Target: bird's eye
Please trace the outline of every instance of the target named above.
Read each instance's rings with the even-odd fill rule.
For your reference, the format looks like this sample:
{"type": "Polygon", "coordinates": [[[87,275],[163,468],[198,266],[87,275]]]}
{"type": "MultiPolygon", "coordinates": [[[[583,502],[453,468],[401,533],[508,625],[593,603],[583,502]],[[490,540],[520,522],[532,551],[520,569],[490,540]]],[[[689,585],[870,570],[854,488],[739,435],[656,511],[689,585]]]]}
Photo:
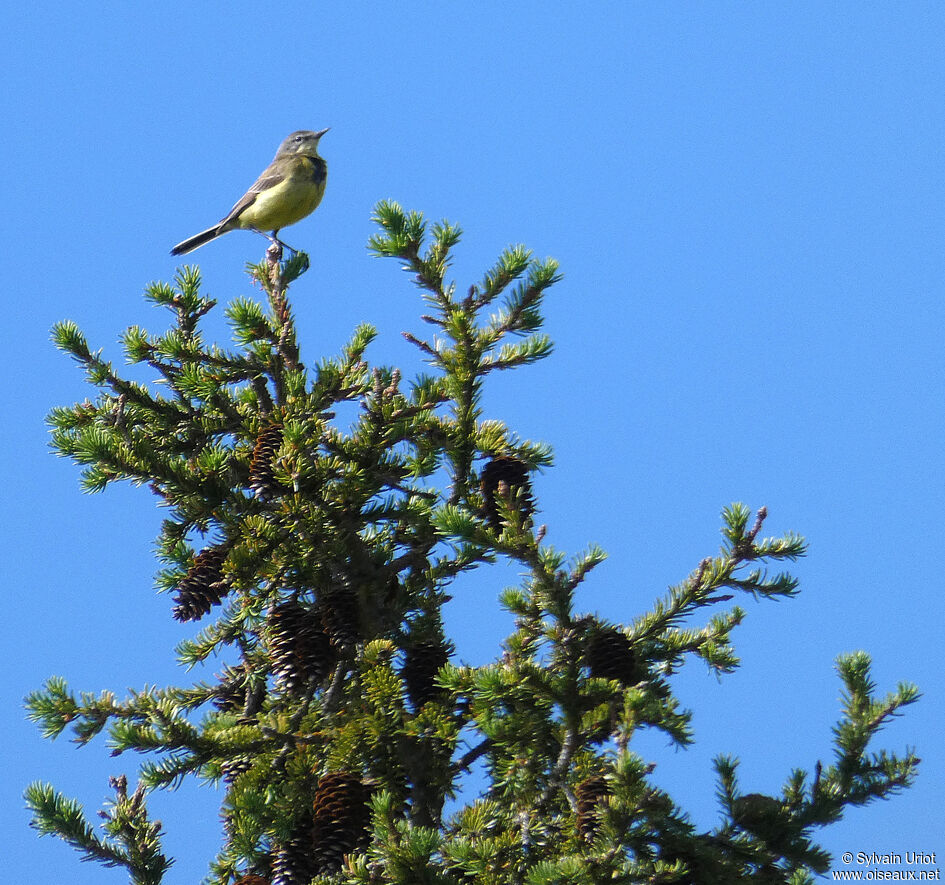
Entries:
{"type": "Polygon", "coordinates": [[[297,136],[296,136],[294,140],[299,143],[303,141],[303,136],[299,135],[297,136]]]}

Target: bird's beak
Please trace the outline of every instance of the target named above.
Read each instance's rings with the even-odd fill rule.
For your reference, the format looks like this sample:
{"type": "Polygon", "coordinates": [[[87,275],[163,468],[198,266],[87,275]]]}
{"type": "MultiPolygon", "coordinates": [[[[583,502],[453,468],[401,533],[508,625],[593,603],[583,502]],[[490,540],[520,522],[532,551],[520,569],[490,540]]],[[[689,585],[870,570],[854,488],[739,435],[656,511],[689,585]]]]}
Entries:
{"type": "Polygon", "coordinates": [[[325,128],[325,129],[318,131],[314,134],[316,139],[320,139],[323,135],[329,131],[330,127],[325,128]]]}

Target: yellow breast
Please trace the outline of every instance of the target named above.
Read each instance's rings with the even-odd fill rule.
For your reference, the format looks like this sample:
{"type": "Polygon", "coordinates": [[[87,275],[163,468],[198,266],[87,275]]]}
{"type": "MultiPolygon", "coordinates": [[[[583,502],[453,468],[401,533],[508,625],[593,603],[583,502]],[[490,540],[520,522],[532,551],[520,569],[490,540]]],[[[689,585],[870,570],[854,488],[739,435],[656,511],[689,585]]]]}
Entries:
{"type": "Polygon", "coordinates": [[[308,157],[298,157],[291,167],[288,174],[281,182],[259,194],[251,205],[240,214],[240,227],[250,227],[262,231],[274,231],[295,223],[309,215],[319,204],[324,194],[326,181],[324,162],[319,159],[320,166],[308,157]]]}

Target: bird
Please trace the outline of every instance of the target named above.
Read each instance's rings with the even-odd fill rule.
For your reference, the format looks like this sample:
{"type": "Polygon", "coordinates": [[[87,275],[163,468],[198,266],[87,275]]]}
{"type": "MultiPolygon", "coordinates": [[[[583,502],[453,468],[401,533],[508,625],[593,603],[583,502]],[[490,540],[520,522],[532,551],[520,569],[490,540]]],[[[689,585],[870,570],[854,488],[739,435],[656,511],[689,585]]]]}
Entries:
{"type": "Polygon", "coordinates": [[[266,236],[274,243],[296,252],[277,237],[281,229],[299,221],[314,211],[321,201],[326,187],[327,164],[317,151],[320,138],[327,132],[328,128],[319,131],[301,130],[292,133],[280,145],[273,160],[249,189],[217,224],[177,244],[171,251],[172,256],[183,255],[232,230],[253,230],[266,236]]]}

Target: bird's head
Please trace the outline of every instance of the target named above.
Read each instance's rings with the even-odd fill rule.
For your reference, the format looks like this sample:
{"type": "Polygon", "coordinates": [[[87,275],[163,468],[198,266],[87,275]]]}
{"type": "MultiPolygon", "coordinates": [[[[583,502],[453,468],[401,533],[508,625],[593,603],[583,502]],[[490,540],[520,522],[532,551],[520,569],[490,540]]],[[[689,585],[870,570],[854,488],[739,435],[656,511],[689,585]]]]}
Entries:
{"type": "Polygon", "coordinates": [[[320,138],[329,130],[326,128],[319,131],[302,130],[294,132],[285,139],[277,152],[276,157],[292,155],[315,155],[320,138]]]}

